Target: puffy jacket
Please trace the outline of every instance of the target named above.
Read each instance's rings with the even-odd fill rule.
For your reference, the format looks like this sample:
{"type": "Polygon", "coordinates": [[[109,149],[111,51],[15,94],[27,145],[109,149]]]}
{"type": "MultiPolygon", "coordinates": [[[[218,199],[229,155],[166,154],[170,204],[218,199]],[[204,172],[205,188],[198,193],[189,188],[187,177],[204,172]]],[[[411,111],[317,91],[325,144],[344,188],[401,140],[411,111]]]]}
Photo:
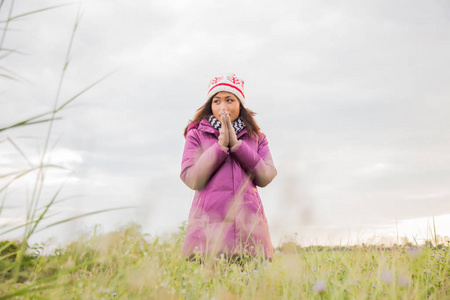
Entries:
{"type": "Polygon", "coordinates": [[[271,260],[273,256],[273,248],[262,203],[256,186],[263,187],[270,183],[277,173],[272,160],[266,137],[263,133],[257,140],[251,139],[245,128],[236,137],[242,141],[240,146],[231,152],[225,152],[218,144],[219,131],[212,126],[207,120],[203,120],[189,128],[186,137],[180,176],[183,182],[192,189],[196,191],[189,215],[185,239],[182,251],[184,255],[189,257],[196,253],[235,255],[247,254],[252,255],[263,255],[271,260]]]}

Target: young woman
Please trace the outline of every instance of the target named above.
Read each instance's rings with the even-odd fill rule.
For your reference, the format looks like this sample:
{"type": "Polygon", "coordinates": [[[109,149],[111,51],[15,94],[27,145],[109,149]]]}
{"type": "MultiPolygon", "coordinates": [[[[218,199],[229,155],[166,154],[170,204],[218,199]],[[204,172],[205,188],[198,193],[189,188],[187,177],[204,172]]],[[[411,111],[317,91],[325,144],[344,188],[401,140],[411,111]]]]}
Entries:
{"type": "Polygon", "coordinates": [[[209,84],[206,103],[198,109],[194,118],[185,129],[185,143],[180,176],[184,183],[195,192],[189,216],[185,239],[182,251],[186,257],[192,258],[196,255],[224,255],[229,258],[236,258],[244,255],[259,256],[272,260],[273,250],[263,206],[256,186],[264,187],[269,184],[277,173],[270,153],[266,136],[262,133],[253,117],[254,113],[245,107],[244,82],[233,74],[215,77],[209,84]]]}

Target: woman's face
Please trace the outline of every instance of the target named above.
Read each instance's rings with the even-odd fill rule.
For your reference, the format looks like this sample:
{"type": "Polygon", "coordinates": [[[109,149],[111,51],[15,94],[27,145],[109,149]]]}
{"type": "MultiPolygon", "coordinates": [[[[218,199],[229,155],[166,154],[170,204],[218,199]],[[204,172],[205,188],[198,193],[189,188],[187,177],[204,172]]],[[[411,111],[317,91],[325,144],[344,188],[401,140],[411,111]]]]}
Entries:
{"type": "Polygon", "coordinates": [[[223,111],[227,111],[230,117],[231,123],[239,117],[240,109],[240,102],[234,94],[227,92],[222,91],[218,93],[213,97],[211,105],[212,110],[213,114],[217,120],[221,121],[220,114],[223,111]]]}

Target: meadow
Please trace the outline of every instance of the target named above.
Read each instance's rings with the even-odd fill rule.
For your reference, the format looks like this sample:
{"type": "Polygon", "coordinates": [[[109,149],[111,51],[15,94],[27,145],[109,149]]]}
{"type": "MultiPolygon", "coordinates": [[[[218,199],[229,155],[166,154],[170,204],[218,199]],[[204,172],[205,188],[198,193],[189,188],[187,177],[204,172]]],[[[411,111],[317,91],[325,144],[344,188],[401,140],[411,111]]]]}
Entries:
{"type": "MultiPolygon", "coordinates": [[[[130,225],[115,232],[99,233],[95,230],[48,254],[44,244],[29,245],[28,241],[42,225],[43,220],[50,220],[49,209],[59,202],[59,190],[50,198],[43,197],[41,192],[45,185],[45,177],[48,171],[59,166],[48,163],[54,123],[63,109],[102,80],[97,81],[68,99],[61,99],[60,93],[69,64],[71,47],[79,21],[76,20],[65,60],[62,64],[60,79],[55,88],[57,92],[52,108],[47,111],[9,125],[0,129],[1,134],[26,126],[38,124],[48,124],[39,161],[31,164],[29,168],[0,175],[5,183],[0,186],[0,217],[9,199],[6,195],[8,188],[29,174],[37,175],[31,196],[25,208],[26,223],[16,226],[2,226],[0,234],[0,299],[450,299],[449,241],[439,241],[436,237],[422,244],[405,243],[388,247],[383,245],[329,246],[302,246],[292,242],[286,243],[277,248],[272,262],[262,261],[258,258],[244,257],[242,263],[229,263],[222,255],[202,262],[188,262],[180,253],[185,234],[185,225],[180,226],[179,231],[167,236],[151,236],[142,232],[138,225],[130,225]],[[2,234],[23,230],[23,238],[19,241],[11,241],[3,238],[2,234]]],[[[55,7],[14,15],[12,0],[11,8],[7,10],[8,14],[1,22],[3,26],[0,49],[11,53],[0,57],[3,63],[9,55],[19,53],[3,47],[6,34],[15,34],[7,29],[17,20],[55,7]]],[[[3,68],[0,73],[2,80],[17,80],[16,73],[3,68]]],[[[12,144],[19,153],[23,154],[13,138],[1,135],[0,143],[12,144]]],[[[55,226],[72,219],[47,222],[46,227],[55,226]]],[[[116,209],[108,208],[85,214],[89,215],[116,209]]]]}
{"type": "Polygon", "coordinates": [[[450,299],[449,244],[435,246],[432,241],[420,246],[411,244],[388,247],[373,245],[363,245],[340,247],[328,247],[318,246],[302,247],[292,242],[284,244],[276,249],[274,260],[270,262],[246,256],[241,263],[228,262],[222,255],[202,263],[186,261],[181,255],[185,227],[181,226],[178,232],[166,237],[154,237],[144,234],[137,225],[131,225],[114,232],[99,234],[94,231],[49,255],[42,255],[42,246],[36,245],[27,248],[16,278],[13,271],[16,267],[17,250],[21,247],[15,243],[2,250],[0,263],[0,299],[213,299],[450,299]]]}

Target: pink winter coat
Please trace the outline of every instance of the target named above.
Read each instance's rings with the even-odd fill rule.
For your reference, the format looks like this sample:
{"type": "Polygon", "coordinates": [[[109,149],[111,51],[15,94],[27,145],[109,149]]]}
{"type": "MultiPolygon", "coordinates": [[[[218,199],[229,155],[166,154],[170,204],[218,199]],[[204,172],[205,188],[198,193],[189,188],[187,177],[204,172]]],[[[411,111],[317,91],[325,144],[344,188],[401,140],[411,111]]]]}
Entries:
{"type": "Polygon", "coordinates": [[[273,258],[273,248],[262,203],[256,186],[263,187],[270,183],[277,173],[272,160],[266,137],[263,133],[256,141],[250,138],[245,129],[238,134],[237,138],[242,140],[242,144],[232,152],[226,152],[219,146],[218,141],[219,132],[206,120],[202,120],[196,129],[194,125],[187,131],[180,177],[187,186],[196,191],[189,215],[187,230],[182,252],[187,257],[192,256],[195,252],[200,253],[236,255],[248,254],[253,255],[263,255],[267,258],[273,258]]]}

